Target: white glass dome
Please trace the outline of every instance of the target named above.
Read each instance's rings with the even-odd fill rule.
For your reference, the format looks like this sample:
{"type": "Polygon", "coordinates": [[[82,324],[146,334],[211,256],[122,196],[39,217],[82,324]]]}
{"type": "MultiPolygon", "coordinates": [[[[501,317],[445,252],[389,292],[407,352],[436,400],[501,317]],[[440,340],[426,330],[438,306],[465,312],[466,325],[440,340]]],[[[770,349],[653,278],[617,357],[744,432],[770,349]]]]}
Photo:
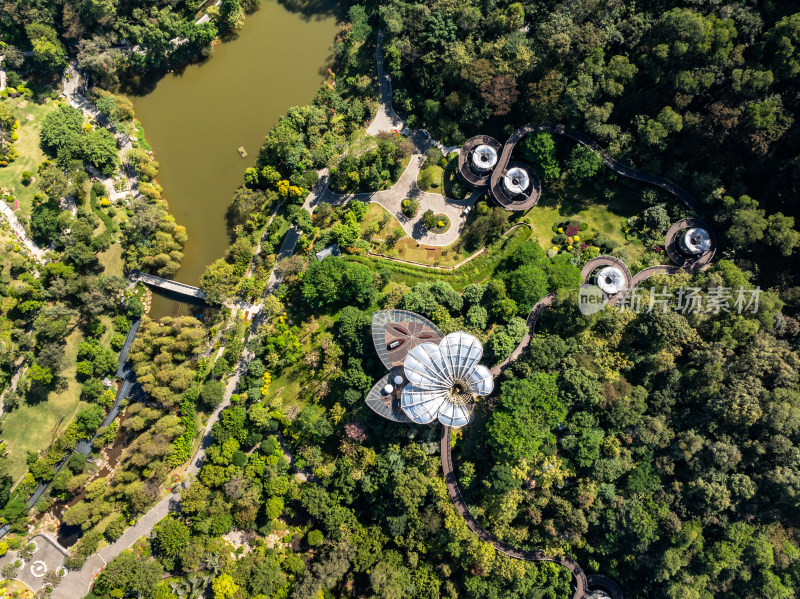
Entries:
{"type": "Polygon", "coordinates": [[[711,240],[709,232],[703,228],[697,227],[686,230],[679,238],[678,242],[682,251],[689,254],[696,255],[700,255],[710,250],[711,246],[711,240]]]}
{"type": "Polygon", "coordinates": [[[514,195],[522,194],[529,187],[530,179],[528,174],[522,167],[512,167],[506,174],[504,178],[504,186],[509,194],[514,195]]]}
{"type": "Polygon", "coordinates": [[[606,266],[598,271],[595,277],[595,284],[605,293],[609,295],[613,295],[618,293],[624,289],[626,285],[626,281],[625,276],[621,270],[615,266],[606,266]]]}
{"type": "Polygon", "coordinates": [[[403,377],[399,375],[396,375],[393,380],[394,380],[395,385],[399,386],[400,385],[403,383],[403,377]]]}
{"type": "Polygon", "coordinates": [[[404,371],[409,383],[402,391],[401,408],[412,421],[424,425],[438,418],[445,425],[458,428],[468,424],[470,416],[469,405],[475,395],[487,395],[493,391],[493,379],[488,369],[478,363],[482,356],[482,344],[473,336],[463,332],[457,332],[446,335],[439,344],[426,343],[413,348],[406,357],[404,371]]]}
{"type": "Polygon", "coordinates": [[[475,168],[479,170],[490,170],[496,165],[498,158],[496,150],[491,146],[483,144],[477,147],[472,154],[472,162],[475,168]]]}
{"type": "Polygon", "coordinates": [[[388,384],[384,386],[384,393],[389,394],[393,392],[394,388],[391,384],[388,384]]]}

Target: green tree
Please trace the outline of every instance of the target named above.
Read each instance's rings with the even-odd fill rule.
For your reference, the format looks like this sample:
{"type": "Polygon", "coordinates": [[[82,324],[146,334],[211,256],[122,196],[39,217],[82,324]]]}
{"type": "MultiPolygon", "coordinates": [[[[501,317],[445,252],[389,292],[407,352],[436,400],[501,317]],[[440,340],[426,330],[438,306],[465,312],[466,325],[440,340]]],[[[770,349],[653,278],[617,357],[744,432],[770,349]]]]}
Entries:
{"type": "Polygon", "coordinates": [[[536,373],[526,379],[514,379],[503,382],[497,406],[492,412],[487,425],[487,433],[490,446],[501,459],[514,463],[524,459],[533,460],[542,443],[553,441],[552,429],[565,420],[567,413],[565,406],[558,400],[557,393],[556,376],[552,374],[536,373]]]}
{"type": "Polygon", "coordinates": [[[581,182],[597,174],[603,166],[603,160],[601,155],[587,147],[580,145],[576,145],[571,152],[568,162],[568,167],[572,176],[577,182],[581,182]]]}
{"type": "Polygon", "coordinates": [[[190,540],[190,532],[188,527],[181,521],[171,517],[167,517],[158,525],[154,531],[152,544],[156,554],[166,569],[171,570],[177,567],[181,564],[182,556],[190,540]]]}
{"type": "Polygon", "coordinates": [[[230,264],[225,259],[218,259],[210,265],[209,265],[201,277],[201,288],[208,302],[219,304],[223,303],[234,294],[235,289],[238,279],[234,265],[230,264]]]}
{"type": "Polygon", "coordinates": [[[537,173],[541,175],[543,179],[548,180],[558,179],[561,174],[561,170],[556,154],[556,147],[555,142],[551,134],[545,132],[541,132],[534,135],[530,135],[526,137],[523,143],[523,150],[527,158],[532,162],[537,173]]]}
{"type": "Polygon", "coordinates": [[[59,69],[67,66],[67,57],[65,48],[58,38],[58,34],[53,28],[41,23],[34,22],[25,26],[25,30],[28,38],[32,46],[35,60],[47,68],[52,69],[59,69]]]}

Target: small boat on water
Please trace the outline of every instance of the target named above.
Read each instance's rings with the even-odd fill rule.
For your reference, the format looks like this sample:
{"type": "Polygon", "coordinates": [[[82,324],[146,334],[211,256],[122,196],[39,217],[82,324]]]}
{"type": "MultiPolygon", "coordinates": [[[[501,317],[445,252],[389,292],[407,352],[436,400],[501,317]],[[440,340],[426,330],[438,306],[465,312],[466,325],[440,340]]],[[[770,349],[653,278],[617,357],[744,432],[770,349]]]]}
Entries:
{"type": "Polygon", "coordinates": [[[246,158],[249,155],[243,146],[238,147],[238,151],[240,154],[242,158],[246,158]]]}

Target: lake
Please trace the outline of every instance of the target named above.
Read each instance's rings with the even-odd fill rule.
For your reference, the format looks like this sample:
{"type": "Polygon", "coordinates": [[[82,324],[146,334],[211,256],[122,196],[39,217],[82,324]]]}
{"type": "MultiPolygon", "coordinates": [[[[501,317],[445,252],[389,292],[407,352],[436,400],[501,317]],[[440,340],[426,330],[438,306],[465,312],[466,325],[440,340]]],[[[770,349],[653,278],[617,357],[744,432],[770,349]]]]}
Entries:
{"type": "MultiPolygon", "coordinates": [[[[215,46],[207,59],[165,76],[145,95],[129,95],[160,165],[158,182],[163,188],[163,195],[178,223],[186,227],[188,236],[181,269],[174,279],[196,286],[206,266],[224,254],[230,242],[225,219],[225,213],[236,187],[242,183],[244,169],[254,164],[266,133],[289,107],[309,103],[319,88],[332,58],[332,46],[337,30],[336,20],[329,10],[309,16],[289,10],[275,0],[265,0],[257,11],[249,15],[243,28],[234,36],[215,46]],[[237,150],[242,145],[249,155],[243,159],[237,150]]],[[[150,316],[156,318],[170,314],[173,301],[154,295],[150,316]]],[[[306,9],[314,3],[297,3],[306,9]]],[[[330,8],[331,3],[324,3],[322,8],[330,8]]]]}

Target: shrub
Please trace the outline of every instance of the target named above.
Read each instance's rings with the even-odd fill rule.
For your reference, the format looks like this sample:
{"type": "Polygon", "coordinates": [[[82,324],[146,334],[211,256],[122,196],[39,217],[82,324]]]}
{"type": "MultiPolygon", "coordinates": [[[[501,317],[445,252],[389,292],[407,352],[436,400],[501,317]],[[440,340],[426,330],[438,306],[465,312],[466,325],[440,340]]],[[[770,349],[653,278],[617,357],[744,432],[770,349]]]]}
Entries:
{"type": "Polygon", "coordinates": [[[320,546],[324,542],[324,537],[322,532],[318,530],[311,530],[308,534],[306,539],[309,546],[314,547],[320,546]]]}
{"type": "Polygon", "coordinates": [[[451,186],[450,195],[456,199],[462,199],[466,196],[467,192],[466,188],[459,182],[455,181],[451,186]]]}
{"type": "Polygon", "coordinates": [[[21,175],[21,180],[22,184],[26,186],[30,184],[32,180],[34,174],[29,171],[23,171],[21,175]]]}
{"type": "Polygon", "coordinates": [[[410,218],[415,215],[416,215],[419,210],[419,200],[412,198],[406,198],[403,202],[403,214],[410,218]]]}
{"type": "Polygon", "coordinates": [[[439,148],[433,145],[428,151],[426,156],[425,167],[436,165],[441,162],[443,158],[443,154],[439,148]]]}

